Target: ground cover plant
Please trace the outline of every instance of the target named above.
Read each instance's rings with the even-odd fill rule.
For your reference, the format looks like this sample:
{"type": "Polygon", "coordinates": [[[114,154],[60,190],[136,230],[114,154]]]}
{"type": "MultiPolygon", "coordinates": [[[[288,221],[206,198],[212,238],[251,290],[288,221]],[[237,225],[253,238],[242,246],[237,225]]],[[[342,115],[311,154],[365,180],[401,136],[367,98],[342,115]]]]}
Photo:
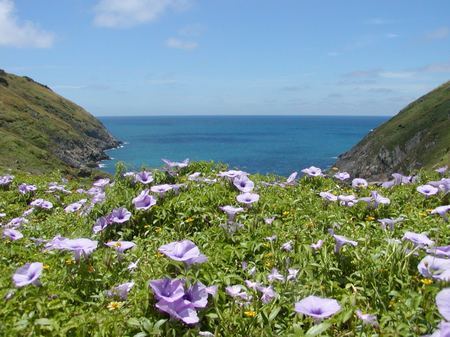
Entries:
{"type": "Polygon", "coordinates": [[[173,162],[166,159],[164,169],[144,169],[140,172],[128,172],[119,164],[115,176],[94,181],[66,179],[56,172],[45,176],[36,176],[19,173],[0,175],[0,220],[1,224],[0,273],[0,336],[374,336],[448,336],[450,328],[450,231],[448,222],[450,181],[446,168],[407,177],[395,173],[392,180],[381,184],[369,184],[361,177],[351,177],[344,172],[331,171],[326,174],[314,167],[302,170],[303,176],[293,174],[288,178],[254,175],[227,169],[224,165],[204,162],[173,162]]]}

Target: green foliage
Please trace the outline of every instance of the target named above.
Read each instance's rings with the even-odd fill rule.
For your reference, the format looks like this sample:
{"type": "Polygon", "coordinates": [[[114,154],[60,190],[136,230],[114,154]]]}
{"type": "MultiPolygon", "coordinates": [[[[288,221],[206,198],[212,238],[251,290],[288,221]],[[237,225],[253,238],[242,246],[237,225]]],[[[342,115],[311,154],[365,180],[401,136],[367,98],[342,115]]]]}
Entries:
{"type": "MultiPolygon", "coordinates": [[[[198,331],[211,331],[217,336],[416,336],[429,333],[436,328],[441,318],[435,307],[435,295],[445,284],[424,282],[417,270],[417,264],[425,254],[408,243],[392,244],[387,239],[400,239],[405,231],[426,232],[439,245],[447,245],[450,229],[440,217],[430,216],[429,209],[448,203],[448,198],[440,195],[426,199],[416,191],[414,185],[400,186],[387,190],[374,186],[354,192],[348,184],[339,184],[329,178],[302,178],[295,187],[263,186],[262,181],[273,181],[277,177],[251,176],[260,195],[260,201],[236,216],[245,227],[230,236],[218,225],[226,222],[227,216],[218,206],[238,205],[235,198],[239,193],[226,179],[218,179],[216,183],[201,183],[188,180],[188,175],[196,171],[202,172],[202,177],[217,178],[216,174],[226,166],[202,162],[192,164],[174,178],[161,171],[154,172],[155,184],[170,183],[187,184],[179,193],[169,192],[147,211],[135,210],[131,200],[147,187],[119,174],[115,176],[114,184],[106,188],[107,200],[102,204],[98,204],[86,215],[64,213],[64,206],[89,196],[74,192],[79,188],[89,189],[90,181],[70,180],[66,187],[73,193],[46,193],[50,181],[61,181],[62,177],[58,172],[42,176],[18,174],[10,186],[0,188],[0,213],[6,213],[3,223],[21,215],[37,197],[53,202],[52,210],[37,210],[28,217],[30,221],[19,229],[25,238],[15,241],[2,240],[0,247],[0,298],[6,298],[0,308],[0,336],[198,336],[198,331]],[[154,297],[148,286],[149,280],[181,276],[219,287],[217,295],[209,299],[207,308],[199,311],[200,324],[189,327],[156,310],[154,297]],[[298,268],[297,280],[272,283],[277,295],[273,301],[263,305],[257,292],[252,293],[253,299],[248,306],[239,306],[225,291],[225,286],[241,284],[248,278],[268,285],[267,276],[275,266],[285,276],[288,268],[298,268]],[[99,241],[99,246],[89,257],[75,263],[70,252],[46,251],[30,238],[52,239],[56,234],[71,238],[87,237],[99,241]],[[343,308],[338,314],[316,325],[312,319],[302,316],[294,311],[294,303],[311,294],[336,299],[343,308]],[[161,245],[184,239],[191,239],[209,259],[206,263],[186,269],[157,252],[161,245]],[[317,193],[330,190],[334,195],[356,193],[359,197],[368,196],[373,189],[391,199],[391,204],[368,210],[362,202],[350,208],[324,203],[317,193]],[[28,262],[39,262],[45,264],[40,287],[31,285],[15,290],[11,277],[16,269],[28,262]],[[125,207],[134,214],[127,223],[112,225],[97,235],[92,234],[92,227],[98,217],[106,215],[115,207],[125,207]],[[334,254],[334,241],[327,231],[335,222],[342,226],[335,231],[359,242],[357,247],[344,246],[340,254],[334,254]],[[115,286],[132,280],[136,283],[126,301],[108,298],[105,292],[115,286]],[[108,240],[132,240],[137,246],[119,259],[115,251],[104,245],[108,240]],[[355,315],[356,308],[378,316],[379,328],[364,325],[355,315]],[[383,230],[375,219],[405,217],[392,232],[383,230]],[[35,194],[21,195],[16,188],[23,182],[35,184],[39,189],[35,194]],[[316,253],[308,245],[321,239],[326,242],[316,253]],[[257,271],[252,277],[240,265],[245,261],[257,271]],[[292,239],[293,251],[287,252],[282,250],[280,245],[292,239]],[[133,272],[128,271],[127,266],[139,258],[138,268],[133,272]],[[266,225],[263,218],[276,216],[272,225],[266,225]],[[278,237],[273,243],[265,239],[273,235],[278,237]],[[114,309],[112,301],[121,302],[114,309]]],[[[421,172],[420,183],[439,178],[433,173],[421,172]]]]}

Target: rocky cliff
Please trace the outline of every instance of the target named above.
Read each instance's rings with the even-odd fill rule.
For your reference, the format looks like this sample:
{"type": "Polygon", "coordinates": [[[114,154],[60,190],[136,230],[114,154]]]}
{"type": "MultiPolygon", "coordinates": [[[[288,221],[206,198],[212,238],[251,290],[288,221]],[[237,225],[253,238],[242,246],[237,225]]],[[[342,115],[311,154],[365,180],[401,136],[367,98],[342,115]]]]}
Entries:
{"type": "Polygon", "coordinates": [[[58,95],[48,87],[36,82],[28,77],[20,77],[0,70],[0,168],[12,168],[37,173],[45,172],[57,168],[76,168],[95,167],[98,161],[107,158],[104,150],[115,147],[120,144],[106,129],[99,121],[81,107],[58,95]]]}
{"type": "Polygon", "coordinates": [[[335,166],[350,173],[351,175],[373,179],[382,179],[388,177],[391,173],[398,172],[407,174],[421,167],[434,168],[439,166],[450,165],[450,81],[449,81],[410,104],[388,121],[371,132],[349,151],[339,156],[335,166]]]}

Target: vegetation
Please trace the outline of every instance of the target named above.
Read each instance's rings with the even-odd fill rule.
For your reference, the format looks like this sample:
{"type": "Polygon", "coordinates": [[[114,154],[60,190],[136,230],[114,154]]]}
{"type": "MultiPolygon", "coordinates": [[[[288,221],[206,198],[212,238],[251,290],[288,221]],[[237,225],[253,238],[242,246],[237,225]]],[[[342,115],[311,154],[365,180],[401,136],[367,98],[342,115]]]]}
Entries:
{"type": "Polygon", "coordinates": [[[13,180],[0,186],[0,211],[4,232],[14,218],[26,216],[27,221],[16,227],[24,236],[17,240],[3,238],[0,247],[0,296],[5,300],[0,308],[0,336],[193,336],[213,334],[220,336],[418,336],[434,331],[442,319],[435,305],[436,293],[450,285],[447,281],[421,275],[417,266],[427,253],[424,245],[415,245],[405,237],[405,232],[426,233],[436,246],[449,245],[450,229],[444,219],[429,212],[436,207],[449,204],[449,193],[440,192],[427,197],[415,190],[418,185],[441,179],[437,172],[421,172],[414,184],[400,184],[388,189],[373,185],[357,188],[331,177],[303,177],[297,181],[274,184],[278,176],[249,176],[260,199],[247,207],[235,199],[241,193],[230,180],[217,175],[226,166],[210,163],[198,162],[170,173],[163,170],[152,170],[152,175],[145,177],[147,184],[141,183],[134,174],[126,174],[119,164],[112,184],[105,180],[97,182],[94,190],[88,180],[66,180],[58,171],[42,176],[17,173],[13,180]],[[187,324],[156,309],[157,298],[148,281],[164,278],[183,279],[188,285],[200,281],[207,286],[217,286],[217,293],[208,296],[207,307],[198,310],[199,323],[187,324]],[[341,309],[321,322],[296,312],[293,305],[310,295],[336,299],[341,309]],[[207,258],[207,262],[192,264],[178,262],[161,253],[160,247],[171,242],[190,239],[207,258]],[[44,264],[39,286],[31,284],[16,288],[12,275],[21,267],[34,261],[44,264]],[[97,248],[83,253],[77,262],[72,251],[58,249],[58,235],[71,239],[86,238],[99,242],[97,248]],[[149,192],[158,202],[146,210],[137,209],[133,201],[144,189],[168,183],[172,189],[164,193],[149,192]],[[132,212],[125,221],[111,224],[96,234],[92,230],[98,220],[121,206],[132,212]],[[334,195],[353,195],[361,201],[349,207],[322,198],[319,193],[327,190],[334,195]],[[135,283],[126,297],[108,297],[108,290],[131,280],[135,283]],[[218,207],[227,205],[245,208],[227,225],[227,215],[218,207]],[[342,235],[356,242],[335,251],[336,239],[330,233],[330,228],[338,235],[342,235]],[[112,240],[123,240],[135,243],[134,247],[121,253],[115,251],[120,245],[105,245],[112,240]],[[384,218],[403,218],[392,230],[384,229],[378,221],[384,218]],[[245,280],[256,282],[267,289],[270,285],[274,293],[264,298],[260,290],[254,290],[245,280]],[[376,206],[363,197],[371,197],[373,190],[390,199],[376,206]],[[232,297],[229,286],[240,285],[248,297],[232,297]],[[363,321],[356,315],[357,309],[376,316],[376,322],[363,321]],[[52,207],[39,207],[39,198],[52,202],[52,207]],[[38,190],[21,193],[26,188],[23,183],[34,185],[38,190]],[[64,209],[75,202],[80,202],[80,208],[73,206],[70,212],[64,209]],[[323,245],[314,249],[310,245],[323,239],[323,245]],[[242,224],[234,233],[229,224],[242,224]],[[34,212],[29,211],[34,200],[34,212]]]}
{"type": "Polygon", "coordinates": [[[80,107],[56,94],[49,88],[34,81],[28,77],[19,77],[0,70],[0,168],[14,168],[35,173],[48,172],[54,169],[64,169],[77,168],[84,165],[93,165],[97,161],[105,157],[103,150],[119,145],[98,120],[80,107]]]}

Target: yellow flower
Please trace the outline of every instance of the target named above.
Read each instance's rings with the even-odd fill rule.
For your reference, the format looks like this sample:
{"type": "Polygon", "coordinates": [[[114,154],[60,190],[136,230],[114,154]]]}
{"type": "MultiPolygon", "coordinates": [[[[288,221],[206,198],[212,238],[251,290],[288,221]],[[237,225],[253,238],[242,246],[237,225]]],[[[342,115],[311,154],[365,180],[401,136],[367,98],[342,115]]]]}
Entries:
{"type": "Polygon", "coordinates": [[[110,302],[107,306],[107,308],[111,311],[113,311],[121,308],[124,304],[124,302],[118,302],[112,301],[114,302],[110,302]]]}
{"type": "Polygon", "coordinates": [[[424,278],[426,279],[422,279],[419,281],[425,285],[430,285],[434,282],[433,281],[432,279],[428,279],[424,278]]]}
{"type": "Polygon", "coordinates": [[[244,314],[246,317],[252,317],[252,318],[256,316],[256,312],[254,311],[245,311],[244,314]]]}
{"type": "Polygon", "coordinates": [[[149,228],[152,227],[148,224],[145,224],[144,227],[145,228],[149,228]]]}
{"type": "Polygon", "coordinates": [[[267,253],[264,255],[264,258],[269,258],[273,256],[273,253],[271,252],[267,253]]]}
{"type": "Polygon", "coordinates": [[[154,231],[157,233],[160,233],[162,229],[160,228],[162,227],[155,227],[154,231]]]}
{"type": "Polygon", "coordinates": [[[266,261],[265,264],[266,267],[269,268],[273,267],[273,261],[266,261]]]}
{"type": "Polygon", "coordinates": [[[93,273],[95,270],[93,266],[91,265],[89,265],[87,269],[87,270],[89,273],[93,273]]]}
{"type": "Polygon", "coordinates": [[[44,264],[43,267],[43,269],[48,270],[49,269],[49,265],[48,264],[44,264]]]}
{"type": "Polygon", "coordinates": [[[367,221],[371,221],[375,220],[375,218],[371,216],[368,216],[364,219],[367,221]]]}
{"type": "Polygon", "coordinates": [[[71,265],[74,264],[74,260],[70,258],[65,261],[65,262],[67,265],[71,265]]]}
{"type": "Polygon", "coordinates": [[[191,217],[188,218],[184,221],[187,223],[193,222],[195,220],[191,217]]]}
{"type": "Polygon", "coordinates": [[[164,256],[164,254],[163,254],[159,252],[158,252],[154,255],[158,258],[159,258],[164,256]]]}
{"type": "Polygon", "coordinates": [[[291,213],[288,211],[283,211],[282,215],[285,216],[287,216],[291,213]]]}
{"type": "Polygon", "coordinates": [[[263,245],[265,247],[270,247],[270,243],[266,242],[264,242],[263,245]]]}
{"type": "Polygon", "coordinates": [[[113,246],[117,248],[121,247],[121,242],[115,242],[113,246]]]}

